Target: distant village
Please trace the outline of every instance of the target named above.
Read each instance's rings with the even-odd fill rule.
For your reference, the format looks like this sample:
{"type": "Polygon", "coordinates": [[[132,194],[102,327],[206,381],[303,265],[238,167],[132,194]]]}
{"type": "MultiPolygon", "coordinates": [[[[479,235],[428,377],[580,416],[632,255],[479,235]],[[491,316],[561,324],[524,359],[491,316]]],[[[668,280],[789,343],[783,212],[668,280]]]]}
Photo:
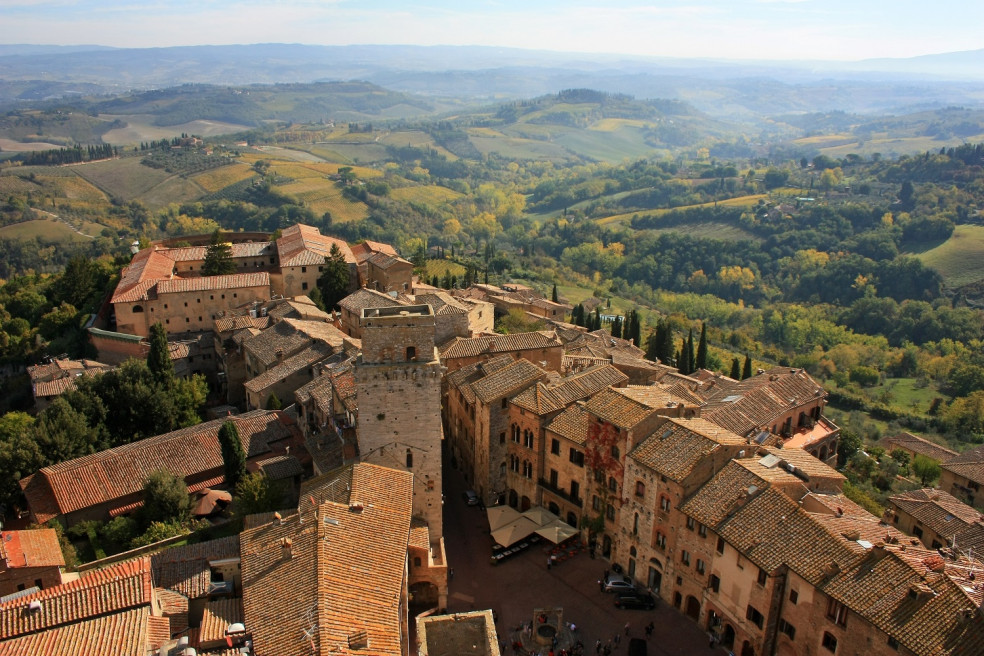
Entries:
{"type": "Polygon", "coordinates": [[[209,236],[154,244],[136,253],[88,334],[99,355],[94,361],[55,360],[29,369],[37,409],[72,387],[80,376],[95,376],[131,358],[146,358],[152,325],[164,325],[176,376],[204,375],[219,398],[204,423],[44,468],[21,480],[30,523],[71,525],[129,515],[143,504],[143,480],[162,467],[183,478],[195,500],[227,488],[218,434],[225,422],[236,424],[249,470],[285,483],[290,497],[280,512],[247,516],[238,535],[180,546],[152,545],[67,570],[54,529],[4,530],[0,542],[0,655],[89,654],[294,656],[312,654],[405,656],[462,653],[499,656],[502,642],[490,608],[448,616],[450,563],[444,537],[458,528],[444,522],[445,479],[452,472],[465,480],[479,505],[509,520],[489,530],[505,550],[542,528],[529,513],[549,518],[557,540],[579,540],[607,567],[611,565],[737,655],[984,654],[984,446],[958,455],[909,433],[890,438],[893,447],[941,462],[940,487],[895,495],[884,516],[874,516],[843,494],[845,477],[835,469],[840,430],[825,414],[824,388],[802,369],[776,366],[739,381],[705,369],[685,376],[672,366],[647,359],[640,344],[568,323],[573,308],[520,284],[445,290],[422,283],[392,245],[368,241],[352,245],[297,224],[277,235],[228,233],[236,273],[202,277],[209,236]],[[327,313],[310,299],[333,245],[349,264],[350,294],[327,313]],[[533,333],[494,333],[495,319],[516,310],[545,327],[533,333]]]}

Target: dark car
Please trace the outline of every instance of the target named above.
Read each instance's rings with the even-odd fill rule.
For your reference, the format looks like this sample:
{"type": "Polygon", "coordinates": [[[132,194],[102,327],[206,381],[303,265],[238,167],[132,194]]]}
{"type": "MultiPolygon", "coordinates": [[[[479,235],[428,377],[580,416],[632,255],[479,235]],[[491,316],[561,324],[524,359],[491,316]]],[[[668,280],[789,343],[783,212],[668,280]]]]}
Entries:
{"type": "Polygon", "coordinates": [[[633,593],[624,593],[616,595],[614,604],[617,608],[628,609],[638,609],[653,610],[656,605],[655,599],[649,592],[635,592],[633,593]]]}
{"type": "Polygon", "coordinates": [[[606,577],[601,586],[603,592],[608,592],[625,593],[634,592],[636,589],[632,581],[628,577],[614,574],[606,577]]]}
{"type": "Polygon", "coordinates": [[[468,506],[476,506],[480,504],[480,500],[476,492],[472,490],[468,490],[462,493],[462,497],[468,506]]]}

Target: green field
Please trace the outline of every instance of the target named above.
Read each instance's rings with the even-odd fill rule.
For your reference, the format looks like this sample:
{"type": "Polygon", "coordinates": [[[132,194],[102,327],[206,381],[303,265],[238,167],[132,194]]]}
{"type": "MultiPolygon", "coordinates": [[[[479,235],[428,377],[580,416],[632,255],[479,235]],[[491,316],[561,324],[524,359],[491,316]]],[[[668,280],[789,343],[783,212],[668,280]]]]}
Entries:
{"type": "Polygon", "coordinates": [[[474,135],[470,135],[470,141],[481,154],[496,153],[507,159],[527,159],[546,160],[563,162],[571,158],[571,153],[561,146],[551,142],[528,139],[503,135],[499,136],[474,135]]]}
{"type": "Polygon", "coordinates": [[[13,240],[30,239],[41,237],[47,240],[65,242],[72,242],[87,241],[86,237],[79,234],[63,222],[53,219],[39,219],[0,227],[0,238],[13,240]]]}
{"type": "Polygon", "coordinates": [[[955,288],[984,280],[984,226],[968,225],[958,225],[948,240],[937,246],[916,255],[925,265],[939,272],[948,287],[955,288]]]}
{"type": "Polygon", "coordinates": [[[70,167],[78,174],[109,195],[128,200],[137,199],[165,181],[173,175],[161,169],[155,169],[142,165],[139,157],[129,157],[105,161],[82,164],[70,167]]]}

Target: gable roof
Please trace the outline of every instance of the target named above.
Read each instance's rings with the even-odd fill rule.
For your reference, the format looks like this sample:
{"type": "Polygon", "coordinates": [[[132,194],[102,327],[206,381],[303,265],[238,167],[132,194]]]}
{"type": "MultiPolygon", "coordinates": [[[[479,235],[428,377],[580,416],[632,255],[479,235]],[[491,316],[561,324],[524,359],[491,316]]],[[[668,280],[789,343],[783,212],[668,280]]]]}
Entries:
{"type": "Polygon", "coordinates": [[[15,599],[0,606],[0,636],[7,638],[33,633],[128,609],[151,606],[153,598],[153,587],[149,558],[145,557],[128,561],[86,574],[77,580],[15,599]],[[40,610],[32,612],[29,608],[32,602],[39,602],[40,610]]]}
{"type": "Polygon", "coordinates": [[[555,348],[560,348],[562,344],[553,333],[534,332],[504,335],[484,336],[469,338],[458,337],[447,344],[441,349],[440,354],[442,360],[449,359],[482,356],[528,350],[555,348]]]}
{"type": "Polygon", "coordinates": [[[691,474],[695,466],[716,452],[720,453],[718,468],[722,466],[731,458],[731,453],[747,445],[743,438],[703,419],[698,418],[686,419],[670,418],[630,452],[629,457],[644,466],[677,482],[681,482],[691,474]],[[726,453],[720,450],[722,446],[735,447],[726,453]]]}
{"type": "Polygon", "coordinates": [[[336,244],[347,263],[355,264],[356,260],[348,244],[344,241],[323,235],[314,227],[302,224],[296,224],[283,230],[276,242],[280,266],[285,267],[312,265],[324,265],[326,257],[330,254],[331,246],[336,244]]]}
{"type": "Polygon", "coordinates": [[[237,273],[225,275],[180,278],[176,277],[165,280],[159,280],[156,285],[156,294],[182,293],[198,291],[213,291],[259,287],[270,287],[270,274],[266,272],[252,272],[250,273],[237,273]]]}
{"type": "Polygon", "coordinates": [[[244,384],[245,389],[254,393],[260,392],[293,375],[329,357],[334,353],[331,346],[323,342],[315,342],[296,354],[289,357],[244,384]]]}
{"type": "Polygon", "coordinates": [[[20,482],[36,520],[42,523],[56,516],[119,499],[141,491],[146,477],[155,470],[166,469],[184,478],[222,468],[223,462],[218,440],[218,430],[225,421],[232,421],[237,427],[248,458],[270,450],[269,443],[290,437],[292,432],[289,419],[280,412],[258,410],[235,416],[214,420],[43,468],[20,482]]]}
{"type": "Polygon", "coordinates": [[[303,653],[361,653],[349,644],[360,641],[366,644],[364,653],[383,656],[402,655],[402,593],[411,522],[412,482],[411,473],[360,463],[309,483],[302,493],[303,523],[299,514],[290,515],[279,523],[268,521],[242,532],[243,607],[246,624],[251,630],[256,652],[271,656],[292,656],[303,653]],[[363,504],[360,511],[351,511],[349,501],[363,504]],[[307,501],[308,496],[316,499],[314,506],[307,501]],[[286,604],[292,612],[283,612],[286,604]]]}
{"type": "Polygon", "coordinates": [[[628,381],[628,377],[614,367],[606,364],[592,367],[571,375],[552,385],[541,382],[525,390],[512,399],[513,403],[538,415],[542,415],[561,410],[578,400],[584,399],[601,390],[614,385],[623,385],[628,381]]]}
{"type": "Polygon", "coordinates": [[[338,302],[339,307],[361,317],[362,310],[371,308],[394,307],[404,305],[403,302],[387,294],[371,289],[363,287],[350,294],[338,302]]]}
{"type": "Polygon", "coordinates": [[[7,569],[30,567],[63,567],[65,563],[56,532],[52,529],[35,529],[27,530],[3,531],[0,535],[0,558],[7,569]]]}
{"type": "Polygon", "coordinates": [[[123,269],[120,278],[110,302],[114,303],[147,300],[152,297],[154,287],[158,280],[169,278],[173,275],[175,263],[155,246],[137,252],[131,261],[130,265],[123,269]]]}
{"type": "Polygon", "coordinates": [[[484,403],[488,403],[497,399],[511,395],[545,377],[547,372],[526,360],[521,358],[493,373],[489,373],[471,385],[475,396],[484,403]]]}
{"type": "Polygon", "coordinates": [[[984,514],[942,490],[927,488],[897,494],[889,497],[889,502],[899,510],[908,514],[922,524],[949,541],[953,541],[961,550],[972,549],[978,553],[984,549],[984,514]]]}
{"type": "Polygon", "coordinates": [[[944,470],[948,470],[980,485],[984,485],[984,445],[982,445],[958,455],[949,458],[940,464],[944,470]]]}
{"type": "Polygon", "coordinates": [[[882,438],[882,444],[889,453],[896,447],[902,448],[928,457],[939,462],[943,461],[958,455],[956,452],[930,441],[907,432],[903,432],[899,434],[882,438]]]}
{"type": "Polygon", "coordinates": [[[660,385],[646,386],[631,385],[623,388],[610,388],[602,391],[595,395],[585,404],[585,408],[592,414],[601,419],[621,428],[630,429],[663,408],[674,407],[687,403],[660,385]]]}
{"type": "Polygon", "coordinates": [[[156,586],[178,593],[190,599],[202,598],[207,595],[211,581],[211,570],[209,562],[240,556],[240,539],[239,534],[192,544],[170,547],[150,555],[151,568],[156,586]]]}
{"type": "Polygon", "coordinates": [[[144,656],[160,648],[170,635],[168,618],[152,616],[150,606],[146,606],[101,616],[7,639],[0,638],[0,656],[33,656],[55,654],[59,656],[144,656]]]}

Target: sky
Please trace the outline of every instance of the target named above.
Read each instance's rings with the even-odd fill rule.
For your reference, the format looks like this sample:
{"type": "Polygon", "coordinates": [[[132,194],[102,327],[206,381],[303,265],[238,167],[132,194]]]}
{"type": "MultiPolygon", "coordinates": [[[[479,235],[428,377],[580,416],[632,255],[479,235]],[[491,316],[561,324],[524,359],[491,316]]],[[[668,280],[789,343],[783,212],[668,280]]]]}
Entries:
{"type": "Polygon", "coordinates": [[[667,0],[339,0],[0,0],[0,43],[60,45],[95,44],[122,47],[147,47],[265,43],[299,43],[316,45],[389,44],[430,45],[486,45],[590,53],[759,60],[854,60],[885,57],[904,57],[984,48],[984,1],[965,0],[667,0]]]}

